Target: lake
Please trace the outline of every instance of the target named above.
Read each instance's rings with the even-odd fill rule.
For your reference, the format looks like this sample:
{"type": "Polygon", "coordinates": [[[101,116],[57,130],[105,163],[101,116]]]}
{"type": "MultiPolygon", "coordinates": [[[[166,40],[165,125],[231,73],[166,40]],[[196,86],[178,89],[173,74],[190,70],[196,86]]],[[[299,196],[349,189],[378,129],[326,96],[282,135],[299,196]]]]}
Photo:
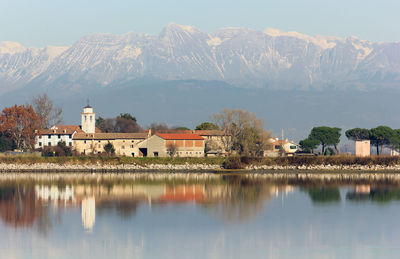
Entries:
{"type": "Polygon", "coordinates": [[[128,174],[1,174],[0,179],[0,258],[223,258],[398,258],[400,254],[400,174],[386,173],[343,175],[339,173],[293,173],[270,174],[266,173],[226,175],[199,173],[147,173],[128,174]]]}

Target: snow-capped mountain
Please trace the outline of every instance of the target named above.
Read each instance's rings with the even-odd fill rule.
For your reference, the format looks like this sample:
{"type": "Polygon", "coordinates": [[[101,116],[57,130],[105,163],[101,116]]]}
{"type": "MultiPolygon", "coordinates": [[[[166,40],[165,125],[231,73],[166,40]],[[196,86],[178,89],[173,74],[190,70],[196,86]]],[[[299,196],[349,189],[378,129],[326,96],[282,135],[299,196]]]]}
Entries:
{"type": "Polygon", "coordinates": [[[400,87],[400,43],[379,43],[361,40],[354,37],[344,39],[335,37],[315,36],[304,35],[296,32],[284,32],[274,29],[267,29],[263,31],[257,31],[244,28],[225,28],[210,34],[201,31],[193,27],[171,23],[163,29],[159,35],[129,33],[121,35],[99,34],[85,36],[69,47],[25,48],[18,43],[6,42],[0,43],[0,93],[17,88],[38,85],[45,87],[79,88],[88,85],[105,87],[138,78],[151,77],[166,80],[218,80],[241,87],[263,87],[275,89],[327,89],[334,88],[365,89],[385,87],[400,87]]]}

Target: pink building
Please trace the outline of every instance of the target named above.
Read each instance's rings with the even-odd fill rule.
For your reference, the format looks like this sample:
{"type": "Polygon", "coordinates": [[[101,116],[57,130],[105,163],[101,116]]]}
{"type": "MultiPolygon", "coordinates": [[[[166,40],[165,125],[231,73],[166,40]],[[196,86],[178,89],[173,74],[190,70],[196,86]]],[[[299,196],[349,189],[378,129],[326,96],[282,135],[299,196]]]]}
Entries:
{"type": "Polygon", "coordinates": [[[355,141],[355,146],[356,144],[355,151],[356,156],[364,157],[369,156],[370,156],[370,140],[357,140],[359,141],[355,141]]]}

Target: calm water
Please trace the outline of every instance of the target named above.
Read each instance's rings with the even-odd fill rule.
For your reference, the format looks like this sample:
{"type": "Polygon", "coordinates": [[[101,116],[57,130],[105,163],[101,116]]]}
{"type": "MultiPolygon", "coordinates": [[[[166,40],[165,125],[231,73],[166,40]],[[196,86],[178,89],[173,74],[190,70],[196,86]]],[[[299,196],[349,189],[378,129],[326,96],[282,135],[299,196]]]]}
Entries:
{"type": "Polygon", "coordinates": [[[149,174],[111,175],[28,175],[20,176],[5,174],[0,177],[0,258],[221,258],[400,258],[400,176],[390,177],[375,176],[351,179],[345,179],[331,175],[303,176],[293,177],[258,175],[227,176],[208,174],[149,174]]]}

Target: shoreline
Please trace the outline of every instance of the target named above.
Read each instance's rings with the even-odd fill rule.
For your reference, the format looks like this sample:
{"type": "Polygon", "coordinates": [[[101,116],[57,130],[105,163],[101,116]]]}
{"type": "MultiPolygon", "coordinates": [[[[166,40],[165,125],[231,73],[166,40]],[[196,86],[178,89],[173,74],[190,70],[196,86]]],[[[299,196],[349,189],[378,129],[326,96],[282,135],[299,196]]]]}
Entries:
{"type": "Polygon", "coordinates": [[[143,165],[135,164],[102,164],[98,163],[92,164],[67,164],[45,163],[18,164],[14,163],[0,163],[0,173],[20,172],[21,173],[65,173],[72,172],[93,173],[116,173],[153,172],[172,172],[223,173],[250,173],[292,171],[304,173],[312,171],[328,171],[335,172],[339,171],[358,172],[362,171],[369,172],[376,172],[381,171],[386,172],[394,171],[400,174],[400,165],[341,165],[303,165],[299,166],[289,165],[250,165],[241,170],[229,169],[223,169],[221,165],[209,164],[192,164],[188,163],[182,164],[147,164],[143,165]]]}

